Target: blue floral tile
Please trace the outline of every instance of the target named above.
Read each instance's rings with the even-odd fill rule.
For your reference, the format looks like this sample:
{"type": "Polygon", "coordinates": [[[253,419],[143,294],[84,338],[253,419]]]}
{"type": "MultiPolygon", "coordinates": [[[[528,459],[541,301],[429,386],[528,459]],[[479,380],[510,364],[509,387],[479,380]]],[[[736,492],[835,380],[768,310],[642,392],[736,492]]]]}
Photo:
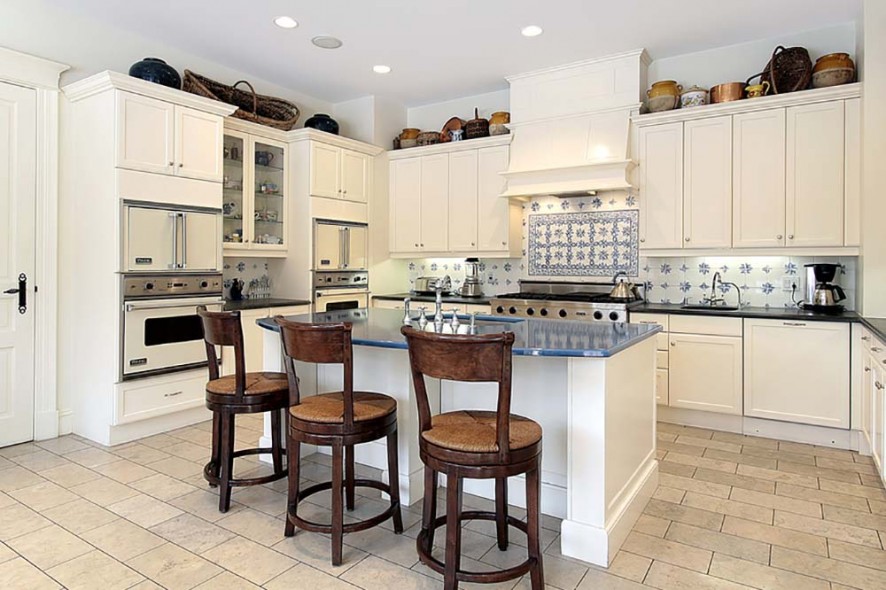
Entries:
{"type": "Polygon", "coordinates": [[[703,275],[705,275],[710,273],[710,265],[706,263],[700,263],[698,266],[698,272],[703,275]]]}

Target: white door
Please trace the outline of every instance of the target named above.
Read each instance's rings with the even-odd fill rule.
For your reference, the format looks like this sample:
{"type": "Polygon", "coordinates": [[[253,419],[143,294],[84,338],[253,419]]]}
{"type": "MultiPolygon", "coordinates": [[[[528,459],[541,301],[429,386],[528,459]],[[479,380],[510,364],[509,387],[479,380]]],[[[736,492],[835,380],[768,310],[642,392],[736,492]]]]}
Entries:
{"type": "Polygon", "coordinates": [[[844,117],[845,125],[844,140],[845,144],[844,187],[844,246],[860,246],[861,206],[861,159],[862,155],[861,144],[861,98],[845,100],[845,110],[844,117]]]}
{"type": "Polygon", "coordinates": [[[684,176],[683,227],[685,247],[700,248],[730,248],[732,243],[732,117],[725,116],[686,122],[684,126],[684,176]]]}
{"type": "Polygon", "coordinates": [[[222,268],[219,240],[221,219],[218,213],[184,212],[181,219],[182,243],[182,260],[183,268],[192,271],[216,271],[222,268]]]}
{"type": "Polygon", "coordinates": [[[506,251],[510,249],[512,211],[519,211],[519,206],[500,196],[506,186],[506,179],[501,173],[507,170],[509,162],[509,146],[504,146],[479,149],[478,164],[478,249],[482,251],[506,251]]]}
{"type": "Polygon", "coordinates": [[[786,208],[787,218],[786,235],[788,247],[843,246],[844,214],[844,108],[842,100],[787,108],[787,159],[786,208]]]}
{"type": "Polygon", "coordinates": [[[175,106],[175,174],[190,178],[221,182],[223,174],[223,118],[219,116],[184,107],[175,106]]]}
{"type": "Polygon", "coordinates": [[[872,366],[872,384],[873,390],[871,411],[872,411],[871,429],[872,447],[872,455],[882,479],[886,466],[883,461],[884,456],[886,437],[884,437],[884,425],[886,425],[886,393],[886,372],[875,362],[872,366]]]}
{"type": "Polygon", "coordinates": [[[135,170],[165,174],[173,174],[175,155],[174,135],[175,127],[175,108],[172,104],[159,100],[125,92],[117,92],[117,167],[135,170]]]}
{"type": "Polygon", "coordinates": [[[670,333],[668,404],[675,407],[738,415],[742,415],[742,338],[736,337],[678,334],[670,333]]]}
{"type": "Polygon", "coordinates": [[[310,195],[320,197],[339,198],[341,189],[339,181],[339,156],[341,149],[321,143],[311,142],[310,177],[310,195]]]}
{"type": "Polygon", "coordinates": [[[449,213],[448,209],[449,159],[449,153],[430,156],[421,157],[421,237],[420,246],[421,250],[431,252],[443,252],[448,250],[448,223],[449,213]]]}
{"type": "Polygon", "coordinates": [[[744,324],[745,371],[745,415],[763,418],[847,429],[850,425],[850,324],[834,322],[757,320],[745,319],[744,324]]]}
{"type": "Polygon", "coordinates": [[[314,263],[313,270],[339,270],[344,262],[343,241],[343,233],[344,229],[341,225],[337,225],[328,223],[315,223],[314,248],[314,263]]]}
{"type": "Polygon", "coordinates": [[[474,150],[452,153],[449,160],[449,210],[456,213],[449,218],[449,245],[451,250],[459,252],[475,252],[477,248],[478,214],[478,152],[474,150]]]}
{"type": "Polygon", "coordinates": [[[779,247],[785,245],[785,109],[773,109],[767,111],[738,114],[733,117],[733,247],[779,247]]]}
{"type": "Polygon", "coordinates": [[[681,248],[683,243],[682,221],[683,217],[683,122],[640,128],[639,135],[640,186],[640,236],[641,248],[649,249],[672,248],[681,248]]]}
{"type": "Polygon", "coordinates": [[[36,137],[36,96],[34,90],[0,83],[0,198],[0,222],[3,236],[0,240],[0,447],[31,440],[34,432],[34,312],[33,305],[35,257],[36,137]],[[20,287],[20,277],[23,273],[27,279],[24,295],[26,306],[25,313],[20,313],[19,303],[23,293],[8,293],[20,287]]]}
{"type": "Polygon", "coordinates": [[[875,364],[874,357],[867,351],[863,351],[862,356],[862,371],[861,404],[861,429],[863,436],[869,447],[872,447],[873,442],[872,435],[872,423],[873,413],[872,408],[874,392],[874,383],[872,371],[875,364]]]}
{"type": "Polygon", "coordinates": [[[124,272],[162,272],[176,268],[178,261],[178,248],[182,238],[178,234],[178,213],[167,209],[129,206],[126,210],[126,225],[124,239],[124,257],[123,268],[124,272]]]}
{"type": "Polygon", "coordinates": [[[349,150],[341,149],[341,198],[351,201],[366,203],[368,200],[369,157],[364,154],[349,150]]]}
{"type": "Polygon", "coordinates": [[[421,229],[421,182],[422,172],[421,157],[391,161],[390,168],[390,193],[392,222],[391,247],[391,252],[416,252],[420,251],[421,229]]]}

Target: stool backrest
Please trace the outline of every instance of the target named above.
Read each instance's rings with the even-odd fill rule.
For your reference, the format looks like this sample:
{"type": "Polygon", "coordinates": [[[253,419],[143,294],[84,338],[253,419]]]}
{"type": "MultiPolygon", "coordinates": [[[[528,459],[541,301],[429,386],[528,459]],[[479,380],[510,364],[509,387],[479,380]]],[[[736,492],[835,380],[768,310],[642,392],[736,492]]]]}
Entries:
{"type": "Polygon", "coordinates": [[[294,405],[300,404],[300,394],[294,361],[323,364],[342,364],[343,371],[344,425],[353,428],[354,422],[352,329],[351,323],[315,324],[288,321],[281,316],[275,316],[274,320],[280,326],[285,365],[290,387],[290,402],[294,405]]]}
{"type": "Polygon", "coordinates": [[[420,432],[431,429],[431,412],[424,376],[438,379],[468,382],[498,382],[496,438],[501,458],[506,461],[510,451],[509,440],[509,420],[511,399],[512,363],[511,355],[515,336],[510,332],[482,335],[449,335],[424,332],[404,325],[400,332],[406,337],[418,407],[420,432]]]}
{"type": "Polygon", "coordinates": [[[205,345],[209,367],[210,380],[219,379],[219,362],[215,346],[230,346],[234,347],[236,389],[234,394],[239,401],[245,396],[245,379],[246,375],[243,334],[239,311],[223,312],[211,312],[203,305],[197,307],[197,313],[202,318],[205,345]]]}

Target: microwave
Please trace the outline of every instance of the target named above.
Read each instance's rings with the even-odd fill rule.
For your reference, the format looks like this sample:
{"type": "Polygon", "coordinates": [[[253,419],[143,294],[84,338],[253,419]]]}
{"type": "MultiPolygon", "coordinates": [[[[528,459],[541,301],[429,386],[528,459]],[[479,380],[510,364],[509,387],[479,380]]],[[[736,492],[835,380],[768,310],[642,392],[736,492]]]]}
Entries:
{"type": "Polygon", "coordinates": [[[122,225],[123,248],[121,271],[125,273],[188,272],[220,271],[222,264],[222,211],[207,209],[171,208],[167,206],[155,206],[142,203],[124,203],[122,225]]]}

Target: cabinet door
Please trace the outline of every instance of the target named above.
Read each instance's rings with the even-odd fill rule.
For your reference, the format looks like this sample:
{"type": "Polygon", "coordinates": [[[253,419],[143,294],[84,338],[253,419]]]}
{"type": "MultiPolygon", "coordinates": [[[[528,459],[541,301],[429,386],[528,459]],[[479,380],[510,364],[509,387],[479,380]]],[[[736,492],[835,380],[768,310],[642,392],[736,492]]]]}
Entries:
{"type": "Polygon", "coordinates": [[[744,325],[745,369],[745,415],[770,419],[840,428],[849,428],[850,403],[849,391],[850,375],[850,326],[845,323],[761,320],[745,319],[744,325]]]}
{"type": "Polygon", "coordinates": [[[883,461],[886,456],[886,436],[884,436],[884,427],[886,427],[886,381],[883,370],[875,362],[872,366],[872,404],[871,408],[872,414],[871,428],[872,446],[872,455],[879,474],[883,479],[886,466],[883,461]]]}
{"type": "Polygon", "coordinates": [[[787,222],[786,229],[787,245],[796,247],[843,246],[844,204],[844,116],[842,100],[787,108],[787,165],[786,204],[787,222]]]}
{"type": "Polygon", "coordinates": [[[845,124],[844,143],[845,141],[844,184],[844,246],[860,246],[860,235],[861,215],[860,211],[861,195],[861,99],[850,99],[845,101],[845,111],[844,116],[845,124]]]}
{"type": "Polygon", "coordinates": [[[175,110],[174,105],[155,99],[123,92],[117,92],[117,152],[116,165],[121,168],[166,174],[173,174],[174,160],[174,144],[175,110]]]}
{"type": "Polygon", "coordinates": [[[343,149],[341,153],[341,195],[343,199],[359,202],[368,202],[369,186],[369,170],[370,160],[368,156],[361,153],[343,149]]]}
{"type": "Polygon", "coordinates": [[[668,406],[738,415],[742,414],[742,339],[737,337],[712,336],[670,333],[668,406]]]}
{"type": "Polygon", "coordinates": [[[444,252],[448,250],[448,235],[449,153],[421,157],[421,235],[420,246],[421,250],[431,252],[444,252]]]}
{"type": "Polygon", "coordinates": [[[221,183],[223,174],[223,118],[219,116],[188,108],[175,106],[175,175],[221,183]]]}
{"type": "Polygon", "coordinates": [[[684,123],[684,148],[683,237],[685,247],[702,248],[730,248],[732,241],[732,120],[730,116],[691,121],[684,123]]]}
{"type": "Polygon", "coordinates": [[[683,215],[683,123],[671,123],[671,124],[643,127],[639,130],[640,210],[641,219],[640,236],[641,247],[646,249],[663,248],[681,248],[683,241],[682,219],[683,215]]]}
{"type": "Polygon", "coordinates": [[[170,210],[131,206],[127,208],[125,249],[124,272],[143,271],[161,272],[176,268],[178,263],[178,248],[181,238],[178,234],[178,213],[170,210]]]}
{"type": "Polygon", "coordinates": [[[656,369],[655,386],[656,403],[665,406],[669,405],[669,369],[656,369]]]}
{"type": "Polygon", "coordinates": [[[252,225],[250,249],[286,251],[288,238],[286,230],[287,214],[287,187],[288,183],[287,168],[287,144],[266,139],[253,138],[251,142],[252,184],[249,188],[252,207],[247,223],[252,225]]]}
{"type": "Polygon", "coordinates": [[[340,176],[340,152],[339,148],[316,142],[312,142],[311,147],[310,176],[310,195],[319,197],[336,198],[341,197],[340,176]]]}
{"type": "MultiPolygon", "coordinates": [[[[477,195],[478,209],[477,243],[479,251],[508,251],[512,249],[511,239],[519,240],[519,231],[516,238],[512,236],[514,224],[519,225],[520,213],[513,213],[519,206],[500,196],[506,187],[506,180],[501,173],[507,170],[509,161],[509,146],[498,146],[480,149],[478,155],[478,191],[477,195]]],[[[519,249],[519,243],[514,245],[519,249]]]]}
{"type": "Polygon", "coordinates": [[[249,140],[248,135],[234,131],[227,131],[223,137],[224,145],[223,168],[224,179],[223,190],[223,241],[225,250],[241,250],[249,248],[247,240],[251,238],[247,233],[247,229],[251,228],[251,224],[246,222],[252,209],[249,197],[252,186],[250,177],[251,167],[243,164],[249,161],[246,154],[249,149],[249,140]]]}
{"type": "Polygon", "coordinates": [[[733,246],[737,248],[744,247],[777,247],[785,245],[785,109],[773,109],[765,111],[741,114],[733,116],[733,246]]]}
{"type": "MultiPolygon", "coordinates": [[[[256,321],[270,316],[269,308],[258,309],[241,311],[241,325],[243,334],[244,358],[247,372],[260,372],[263,367],[263,343],[264,329],[257,325],[256,321]]],[[[234,375],[236,368],[236,363],[233,347],[223,347],[222,352],[222,375],[234,375]]]]}
{"type": "Polygon", "coordinates": [[[391,161],[390,168],[391,244],[391,252],[416,252],[420,251],[421,231],[421,225],[420,220],[422,213],[421,207],[422,169],[421,157],[391,161]]]}
{"type": "Polygon", "coordinates": [[[875,361],[870,353],[864,351],[862,361],[861,414],[861,432],[870,449],[873,445],[872,432],[872,423],[873,413],[872,409],[874,392],[874,382],[872,370],[875,365],[875,361]]]}
{"type": "Polygon", "coordinates": [[[182,252],[181,261],[184,269],[195,271],[216,271],[222,268],[220,246],[220,216],[215,213],[207,213],[187,212],[182,214],[182,252]]]}
{"type": "Polygon", "coordinates": [[[449,154],[449,210],[456,214],[449,218],[449,245],[451,250],[455,252],[476,252],[478,235],[478,151],[472,150],[449,154]]]}

